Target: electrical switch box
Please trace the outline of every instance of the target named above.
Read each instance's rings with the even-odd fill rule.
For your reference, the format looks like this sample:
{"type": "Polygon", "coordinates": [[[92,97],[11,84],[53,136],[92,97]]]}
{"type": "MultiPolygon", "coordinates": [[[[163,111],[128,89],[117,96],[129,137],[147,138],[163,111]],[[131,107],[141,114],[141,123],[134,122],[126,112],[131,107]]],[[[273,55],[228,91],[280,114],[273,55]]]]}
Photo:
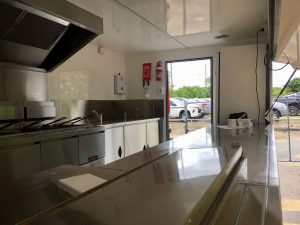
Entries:
{"type": "Polygon", "coordinates": [[[125,94],[125,77],[119,73],[114,75],[114,93],[117,94],[121,94],[119,95],[125,94]]]}

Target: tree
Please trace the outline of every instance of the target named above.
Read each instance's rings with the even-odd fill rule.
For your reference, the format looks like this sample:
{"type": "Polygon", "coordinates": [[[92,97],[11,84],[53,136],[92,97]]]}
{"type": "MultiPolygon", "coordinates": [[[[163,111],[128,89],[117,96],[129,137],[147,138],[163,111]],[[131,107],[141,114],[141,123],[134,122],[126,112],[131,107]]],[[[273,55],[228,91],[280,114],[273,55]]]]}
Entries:
{"type": "Polygon", "coordinates": [[[300,91],[300,78],[294,78],[294,79],[290,81],[290,82],[287,86],[287,88],[286,88],[288,92],[295,93],[300,91]]]}
{"type": "MultiPolygon", "coordinates": [[[[273,87],[272,90],[272,95],[273,97],[277,97],[281,91],[283,89],[280,87],[273,87]]],[[[285,95],[290,94],[290,93],[286,88],[282,94],[283,95],[285,95]]]]}
{"type": "Polygon", "coordinates": [[[206,87],[190,86],[189,87],[185,86],[176,90],[175,90],[172,88],[170,88],[170,96],[172,97],[176,97],[193,98],[207,98],[211,97],[211,94],[210,87],[206,87]]]}

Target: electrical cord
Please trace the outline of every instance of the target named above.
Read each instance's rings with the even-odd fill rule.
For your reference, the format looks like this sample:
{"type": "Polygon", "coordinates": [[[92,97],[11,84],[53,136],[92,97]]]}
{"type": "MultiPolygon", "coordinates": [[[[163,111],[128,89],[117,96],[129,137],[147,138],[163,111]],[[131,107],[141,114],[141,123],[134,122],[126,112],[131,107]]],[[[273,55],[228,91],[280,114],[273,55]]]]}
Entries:
{"type": "Polygon", "coordinates": [[[297,71],[297,69],[295,69],[284,86],[280,92],[276,99],[273,103],[271,107],[269,108],[265,114],[265,117],[267,117],[272,109],[274,105],[277,101],[283,92],[286,88],[289,83],[297,71]]]}
{"type": "Polygon", "coordinates": [[[257,31],[256,40],[256,58],[255,71],[256,81],[255,79],[256,85],[255,83],[256,91],[256,95],[258,108],[258,112],[257,121],[259,125],[260,112],[261,112],[259,97],[258,88],[258,70],[257,72],[258,68],[258,52],[259,54],[258,44],[259,32],[264,32],[264,28],[261,29],[257,31]]]}
{"type": "Polygon", "coordinates": [[[283,66],[280,68],[274,69],[269,66],[267,62],[267,61],[269,54],[268,52],[267,52],[264,58],[264,64],[268,70],[273,71],[279,71],[283,69],[290,64],[289,59],[287,55],[288,54],[283,53],[285,56],[287,60],[287,63],[283,66]]]}

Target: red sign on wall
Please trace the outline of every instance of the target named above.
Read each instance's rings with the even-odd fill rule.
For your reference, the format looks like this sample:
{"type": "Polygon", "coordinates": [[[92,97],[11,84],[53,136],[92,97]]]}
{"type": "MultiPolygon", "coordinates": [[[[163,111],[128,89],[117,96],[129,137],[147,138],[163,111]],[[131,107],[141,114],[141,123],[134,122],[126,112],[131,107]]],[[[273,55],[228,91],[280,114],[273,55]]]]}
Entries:
{"type": "Polygon", "coordinates": [[[150,63],[147,63],[143,64],[143,81],[147,81],[151,80],[151,72],[152,64],[150,63]]]}

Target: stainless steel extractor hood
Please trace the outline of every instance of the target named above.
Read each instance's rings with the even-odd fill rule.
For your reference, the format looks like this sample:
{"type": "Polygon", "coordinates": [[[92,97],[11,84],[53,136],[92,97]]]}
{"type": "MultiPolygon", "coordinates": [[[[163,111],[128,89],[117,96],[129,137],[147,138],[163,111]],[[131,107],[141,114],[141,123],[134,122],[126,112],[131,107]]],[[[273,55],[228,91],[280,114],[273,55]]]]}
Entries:
{"type": "Polygon", "coordinates": [[[49,72],[53,70],[62,63],[69,58],[94,38],[103,32],[103,19],[65,0],[0,0],[0,57],[1,65],[20,66],[23,68],[36,68],[40,70],[49,72]]]}

